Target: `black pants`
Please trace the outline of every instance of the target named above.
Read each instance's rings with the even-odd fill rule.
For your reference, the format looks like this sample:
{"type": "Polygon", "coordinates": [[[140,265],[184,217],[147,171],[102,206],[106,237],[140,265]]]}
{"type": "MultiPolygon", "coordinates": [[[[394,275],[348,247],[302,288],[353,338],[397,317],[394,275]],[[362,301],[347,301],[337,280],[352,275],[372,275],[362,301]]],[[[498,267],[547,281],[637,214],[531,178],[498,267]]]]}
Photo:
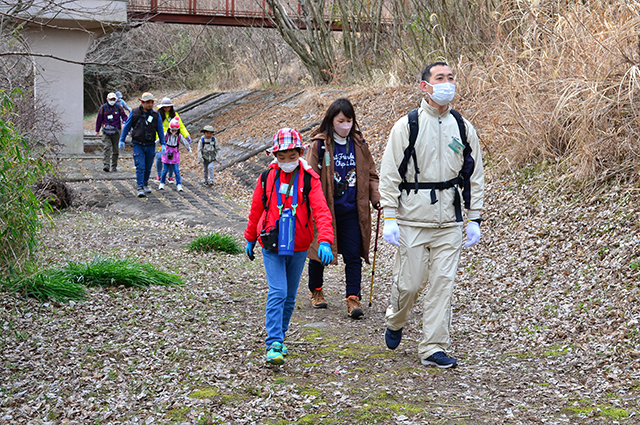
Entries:
{"type": "MultiPolygon", "coordinates": [[[[360,298],[362,265],[362,261],[360,256],[362,241],[357,209],[346,213],[340,213],[336,212],[336,233],[335,238],[338,248],[342,255],[345,264],[346,298],[354,294],[360,298]]],[[[310,260],[308,269],[309,275],[309,287],[310,291],[323,287],[323,278],[324,266],[318,261],[310,260]]]]}

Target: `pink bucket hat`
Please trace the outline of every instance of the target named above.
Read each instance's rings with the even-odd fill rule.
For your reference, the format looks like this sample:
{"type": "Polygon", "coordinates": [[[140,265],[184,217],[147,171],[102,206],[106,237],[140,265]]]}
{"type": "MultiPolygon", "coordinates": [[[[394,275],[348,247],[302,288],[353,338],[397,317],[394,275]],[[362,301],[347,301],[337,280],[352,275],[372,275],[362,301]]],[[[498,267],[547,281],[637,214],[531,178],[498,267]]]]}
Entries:
{"type": "Polygon", "coordinates": [[[297,130],[290,128],[281,128],[274,136],[272,142],[273,143],[272,148],[268,149],[268,152],[273,153],[286,150],[298,148],[304,150],[306,150],[309,146],[308,144],[304,145],[302,143],[302,138],[300,134],[297,130]]]}

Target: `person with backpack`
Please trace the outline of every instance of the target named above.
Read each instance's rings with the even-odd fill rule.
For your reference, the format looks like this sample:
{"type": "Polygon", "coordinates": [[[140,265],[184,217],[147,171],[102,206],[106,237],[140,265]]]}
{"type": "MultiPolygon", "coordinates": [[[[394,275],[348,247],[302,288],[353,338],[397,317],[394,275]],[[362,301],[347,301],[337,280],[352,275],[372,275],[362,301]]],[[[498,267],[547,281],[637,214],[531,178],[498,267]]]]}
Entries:
{"type": "Polygon", "coordinates": [[[128,106],[128,105],[124,99],[122,94],[119,90],[115,92],[116,98],[116,104],[120,106],[122,108],[129,113],[133,110],[128,106]]]}
{"type": "MultiPolygon", "coordinates": [[[[172,120],[177,117],[180,125],[180,133],[186,140],[188,144],[191,144],[191,137],[180,117],[175,110],[170,98],[164,97],[161,101],[158,108],[158,112],[162,120],[163,130],[164,128],[165,135],[169,129],[169,125],[172,120]]],[[[163,169],[162,154],[160,151],[161,146],[158,144],[156,151],[156,164],[157,176],[156,181],[160,182],[163,169]]],[[[173,175],[173,171],[169,171],[168,178],[168,182],[174,182],[173,175]]]]}
{"type": "Polygon", "coordinates": [[[284,342],[294,308],[298,286],[305,263],[309,246],[314,237],[314,223],[318,230],[319,252],[320,259],[325,266],[333,260],[331,245],[334,239],[330,213],[323,194],[319,177],[301,156],[305,148],[298,130],[283,127],[275,134],[270,152],[276,157],[259,177],[253,195],[245,235],[247,256],[253,261],[256,241],[260,241],[268,288],[266,308],[266,362],[277,365],[283,364],[289,352],[284,342]]]}
{"type": "Polygon", "coordinates": [[[122,123],[125,123],[128,117],[125,112],[116,102],[116,94],[110,92],[107,96],[107,102],[100,107],[96,119],[96,136],[99,136],[100,129],[102,132],[102,139],[104,152],[103,163],[103,172],[117,172],[117,166],[119,155],[118,145],[122,123]]]}
{"type": "MultiPolygon", "coordinates": [[[[329,106],[321,124],[310,136],[312,143],[306,155],[306,160],[320,177],[325,198],[332,215],[333,230],[337,243],[333,245],[335,257],[338,253],[342,254],[345,265],[345,278],[346,286],[345,297],[348,318],[357,319],[365,314],[361,306],[361,292],[362,258],[369,264],[369,251],[371,235],[371,205],[378,210],[380,197],[378,190],[379,179],[376,169],[375,163],[357,123],[354,107],[347,98],[339,98],[329,106]]],[[[323,277],[324,267],[318,257],[318,243],[315,239],[309,250],[308,281],[311,298],[311,303],[314,308],[327,308],[323,290],[323,277]]]]}
{"type": "Polygon", "coordinates": [[[206,124],[202,130],[203,135],[200,140],[198,151],[199,160],[203,165],[203,170],[204,178],[203,185],[208,186],[213,185],[214,173],[214,162],[217,156],[217,142],[214,136],[214,127],[206,124]]]}
{"type": "Polygon", "coordinates": [[[474,127],[449,105],[455,94],[456,84],[453,72],[445,62],[435,62],[425,67],[420,84],[421,91],[426,95],[418,109],[399,119],[392,128],[382,159],[380,171],[380,189],[384,218],[383,236],[386,242],[397,246],[389,306],[386,312],[385,342],[389,349],[396,349],[401,342],[403,329],[409,318],[414,303],[423,289],[429,284],[424,298],[422,319],[423,337],[417,349],[422,364],[444,368],[456,367],[457,360],[445,354],[451,343],[450,328],[453,288],[463,241],[463,205],[466,210],[466,249],[480,241],[480,226],[484,195],[484,175],[479,140],[474,127]]]}
{"type": "Polygon", "coordinates": [[[179,169],[180,157],[179,147],[182,143],[190,153],[192,149],[189,142],[187,142],[183,135],[179,133],[180,122],[179,118],[175,117],[170,121],[169,129],[165,135],[166,151],[162,156],[162,161],[164,165],[160,183],[158,189],[160,190],[164,190],[166,178],[167,174],[171,171],[174,172],[176,179],[176,190],[182,192],[181,177],[179,169]]]}
{"type": "Polygon", "coordinates": [[[137,196],[140,198],[145,197],[147,193],[151,193],[151,189],[148,186],[148,181],[153,163],[155,158],[155,145],[156,137],[160,142],[162,154],[166,153],[166,144],[164,138],[163,125],[159,114],[153,109],[154,103],[154,96],[148,92],[144,92],[139,100],[141,104],[138,108],[133,109],[126,122],[123,130],[120,136],[119,148],[123,151],[125,138],[131,130],[132,134],[133,156],[136,170],[137,196]]]}

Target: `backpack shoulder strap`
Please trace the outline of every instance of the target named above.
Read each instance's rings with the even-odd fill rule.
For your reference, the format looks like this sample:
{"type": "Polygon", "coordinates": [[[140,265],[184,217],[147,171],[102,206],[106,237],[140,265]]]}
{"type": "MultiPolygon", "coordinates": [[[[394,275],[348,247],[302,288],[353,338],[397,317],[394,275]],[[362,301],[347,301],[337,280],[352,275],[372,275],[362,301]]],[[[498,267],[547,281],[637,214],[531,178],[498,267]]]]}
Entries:
{"type": "Polygon", "coordinates": [[[451,109],[450,112],[453,115],[457,122],[462,143],[466,148],[468,145],[466,130],[466,127],[464,123],[464,121],[461,115],[457,110],[451,109]]]}
{"type": "Polygon", "coordinates": [[[323,166],[324,154],[326,150],[325,151],[325,146],[324,139],[317,139],[318,141],[318,166],[320,170],[323,166]]]}
{"type": "Polygon", "coordinates": [[[308,199],[308,197],[311,190],[311,178],[312,178],[311,174],[305,171],[304,174],[303,196],[303,201],[309,200],[308,199]]]}
{"type": "MultiPolygon", "coordinates": [[[[402,177],[403,183],[407,183],[406,174],[408,165],[410,158],[413,158],[415,171],[415,181],[417,184],[419,172],[420,173],[418,166],[415,149],[415,144],[419,130],[418,115],[418,110],[417,108],[408,113],[408,122],[410,131],[409,136],[409,144],[405,150],[403,159],[398,169],[400,176],[402,177]]],[[[408,187],[406,191],[409,191],[408,187]]]]}
{"type": "Polygon", "coordinates": [[[261,173],[260,177],[261,185],[263,190],[262,199],[264,209],[267,210],[268,206],[267,204],[268,200],[266,189],[268,175],[271,170],[271,168],[267,169],[261,173]]]}
{"type": "Polygon", "coordinates": [[[311,209],[309,201],[309,196],[312,186],[312,185],[311,181],[312,177],[310,173],[305,171],[303,181],[304,181],[303,188],[303,202],[306,202],[307,211],[308,215],[308,219],[312,218],[311,217],[311,209]]]}
{"type": "Polygon", "coordinates": [[[142,112],[141,112],[140,108],[134,108],[131,113],[132,117],[132,122],[131,126],[132,130],[137,128],[139,123],[142,116],[142,112]]]}

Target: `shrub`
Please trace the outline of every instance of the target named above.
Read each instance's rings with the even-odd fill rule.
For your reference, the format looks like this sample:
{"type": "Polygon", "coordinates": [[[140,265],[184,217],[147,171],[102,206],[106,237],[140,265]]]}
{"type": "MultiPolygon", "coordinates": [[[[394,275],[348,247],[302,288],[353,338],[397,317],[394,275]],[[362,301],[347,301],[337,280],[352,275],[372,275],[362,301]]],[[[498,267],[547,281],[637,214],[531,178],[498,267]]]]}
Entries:
{"type": "Polygon", "coordinates": [[[22,94],[18,89],[8,92],[0,89],[0,276],[5,276],[9,273],[20,271],[25,262],[31,259],[37,245],[37,236],[42,223],[42,217],[46,215],[50,208],[47,204],[43,204],[33,192],[32,186],[53,169],[41,152],[35,152],[27,139],[18,133],[12,121],[16,116],[13,112],[13,98],[22,94]]]}
{"type": "Polygon", "coordinates": [[[202,252],[209,252],[213,250],[224,252],[231,254],[239,254],[244,251],[236,239],[230,235],[225,234],[221,234],[218,232],[205,235],[199,237],[190,243],[188,247],[189,251],[202,252]]]}

